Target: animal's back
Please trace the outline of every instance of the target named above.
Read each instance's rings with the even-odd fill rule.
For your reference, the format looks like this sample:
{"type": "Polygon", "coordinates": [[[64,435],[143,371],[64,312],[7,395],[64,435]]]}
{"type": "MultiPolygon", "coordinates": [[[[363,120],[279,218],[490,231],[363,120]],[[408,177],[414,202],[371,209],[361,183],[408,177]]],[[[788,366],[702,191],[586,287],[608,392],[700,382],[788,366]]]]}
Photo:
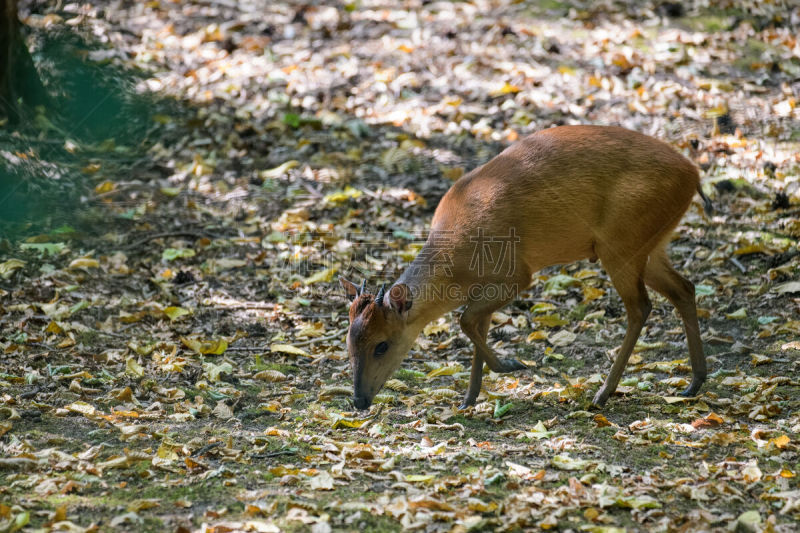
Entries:
{"type": "Polygon", "coordinates": [[[468,238],[480,231],[487,235],[504,236],[513,228],[526,263],[533,272],[549,264],[566,263],[593,256],[598,245],[619,248],[619,254],[634,246],[653,246],[676,225],[688,206],[699,182],[699,176],[695,166],[667,144],[639,133],[616,127],[592,126],[562,126],[541,131],[525,138],[456,182],[441,201],[432,223],[432,231],[455,235],[456,255],[466,255],[475,243],[468,238]]]}

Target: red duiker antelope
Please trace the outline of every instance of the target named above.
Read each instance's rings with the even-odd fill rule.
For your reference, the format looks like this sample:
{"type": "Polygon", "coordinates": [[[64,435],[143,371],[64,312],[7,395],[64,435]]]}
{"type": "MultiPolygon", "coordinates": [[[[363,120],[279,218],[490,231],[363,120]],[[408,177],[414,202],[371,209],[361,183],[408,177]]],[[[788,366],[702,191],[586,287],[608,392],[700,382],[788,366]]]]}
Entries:
{"type": "Polygon", "coordinates": [[[540,131],[514,144],[493,159],[459,179],[443,197],[434,214],[428,239],[417,257],[389,290],[373,295],[344,279],[339,279],[351,301],[347,342],[353,376],[355,408],[365,409],[400,364],[426,324],[461,305],[465,306],[460,322],[463,331],[475,345],[470,380],[461,408],[474,404],[480,392],[484,362],[494,372],[509,372],[526,368],[519,360],[499,358],[486,343],[492,313],[512,301],[517,293],[531,286],[533,274],[546,266],[569,263],[583,259],[600,260],[626,307],[627,331],[606,380],[593,399],[601,407],[616,388],[651,308],[646,286],[665,296],[676,308],[684,324],[692,370],[692,381],[682,395],[695,396],[708,375],[696,313],[694,285],[672,268],[665,247],[697,190],[710,210],[710,203],[700,190],[698,168],[665,143],[639,133],[617,127],[587,126],[563,126],[540,131]]]}

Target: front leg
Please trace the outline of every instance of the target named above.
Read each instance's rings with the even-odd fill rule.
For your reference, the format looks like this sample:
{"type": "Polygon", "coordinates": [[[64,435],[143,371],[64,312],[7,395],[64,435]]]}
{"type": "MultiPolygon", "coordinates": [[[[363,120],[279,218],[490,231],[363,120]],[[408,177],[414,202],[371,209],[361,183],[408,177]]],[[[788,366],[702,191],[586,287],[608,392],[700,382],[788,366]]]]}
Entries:
{"type": "Polygon", "coordinates": [[[484,362],[476,350],[473,355],[469,386],[465,396],[459,409],[465,409],[470,406],[474,405],[480,392],[482,381],[483,366],[484,362]]]}
{"type": "Polygon", "coordinates": [[[483,364],[486,363],[492,371],[500,373],[510,372],[527,368],[524,364],[514,359],[499,359],[487,344],[486,339],[490,325],[492,312],[508,302],[502,302],[498,304],[494,303],[491,308],[482,308],[474,304],[470,304],[462,315],[460,321],[462,329],[475,346],[475,352],[473,356],[469,387],[462,403],[462,408],[474,404],[479,394],[482,381],[483,364]]]}

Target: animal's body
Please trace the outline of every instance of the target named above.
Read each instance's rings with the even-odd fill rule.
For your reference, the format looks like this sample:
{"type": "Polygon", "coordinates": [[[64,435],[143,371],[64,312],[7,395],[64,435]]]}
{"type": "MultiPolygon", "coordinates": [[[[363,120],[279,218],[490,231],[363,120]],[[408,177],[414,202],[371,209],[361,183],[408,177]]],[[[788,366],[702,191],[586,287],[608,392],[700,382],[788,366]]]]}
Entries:
{"type": "Polygon", "coordinates": [[[697,319],[693,284],[673,269],[665,249],[671,235],[699,189],[698,168],[668,145],[651,137],[618,127],[588,126],[566,126],[549,129],[530,135],[458,180],[442,199],[434,214],[428,239],[421,252],[390,289],[374,296],[342,278],[342,283],[351,299],[348,345],[354,381],[354,404],[364,409],[402,361],[426,323],[462,305],[466,306],[460,320],[462,329],[475,345],[470,382],[462,407],[475,403],[480,391],[483,363],[495,372],[508,372],[524,368],[518,360],[498,358],[485,342],[492,314],[530,286],[535,272],[549,265],[570,263],[581,259],[600,260],[625,305],[628,321],[626,334],[607,379],[593,400],[601,406],[614,391],[651,308],[646,286],[662,294],[676,307],[684,323],[693,375],[685,394],[695,395],[706,378],[706,366],[697,319]]]}

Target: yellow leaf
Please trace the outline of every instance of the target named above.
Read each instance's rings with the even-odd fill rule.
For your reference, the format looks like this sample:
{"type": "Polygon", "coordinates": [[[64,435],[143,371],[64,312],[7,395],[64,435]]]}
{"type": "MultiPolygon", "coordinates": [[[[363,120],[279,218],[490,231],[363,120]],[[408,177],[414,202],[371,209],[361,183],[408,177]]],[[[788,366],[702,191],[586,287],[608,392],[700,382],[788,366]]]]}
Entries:
{"type": "Polygon", "coordinates": [[[348,186],[343,190],[334,192],[329,194],[324,197],[324,202],[329,203],[336,204],[340,204],[345,202],[349,199],[354,199],[359,198],[363,193],[359,190],[348,186]]]}
{"type": "Polygon", "coordinates": [[[676,396],[666,396],[662,398],[669,404],[682,403],[683,403],[687,402],[691,400],[691,398],[680,396],[674,397],[676,396]]]}
{"type": "Polygon", "coordinates": [[[82,414],[86,416],[90,416],[95,415],[97,411],[95,407],[85,402],[81,401],[76,401],[66,407],[69,411],[78,413],[82,414]]]}
{"type": "Polygon", "coordinates": [[[23,268],[26,263],[24,261],[16,259],[10,259],[0,264],[0,276],[4,279],[9,279],[17,269],[23,268]]]}
{"type": "Polygon", "coordinates": [[[325,327],[323,322],[316,322],[311,324],[305,325],[299,329],[299,330],[296,334],[297,337],[304,337],[311,338],[320,336],[324,335],[325,331],[325,327]]]}
{"type": "Polygon", "coordinates": [[[558,68],[558,72],[562,74],[569,75],[573,75],[576,73],[575,69],[569,66],[565,65],[560,65],[558,68]]]}
{"type": "Polygon", "coordinates": [[[455,398],[459,396],[458,392],[452,389],[444,388],[437,389],[433,389],[428,392],[432,398],[442,400],[455,398]]]}
{"type": "Polygon", "coordinates": [[[455,181],[462,177],[464,175],[465,171],[464,167],[440,167],[442,174],[445,178],[450,180],[455,181]]]}
{"type": "Polygon", "coordinates": [[[783,449],[789,444],[790,438],[786,435],[782,435],[780,436],[769,440],[769,442],[775,445],[778,449],[783,449]]]}
{"type": "Polygon", "coordinates": [[[51,321],[45,330],[48,333],[59,334],[63,334],[64,332],[63,328],[56,322],[55,321],[51,321]]]}
{"type": "Polygon", "coordinates": [[[287,344],[281,344],[275,343],[270,346],[270,351],[273,352],[287,353],[288,354],[308,357],[312,356],[304,350],[287,344]]]}
{"type": "Polygon", "coordinates": [[[204,340],[184,337],[180,337],[183,344],[190,349],[200,354],[222,355],[228,347],[228,343],[225,339],[209,340],[204,340]]]}
{"type": "Polygon", "coordinates": [[[318,272],[310,276],[304,280],[304,285],[310,285],[314,283],[323,282],[331,282],[334,276],[338,270],[338,267],[332,267],[318,272]]]}
{"type": "Polygon", "coordinates": [[[747,318],[746,308],[742,307],[731,313],[726,313],[726,318],[733,320],[739,320],[747,318]]]}
{"type": "Polygon", "coordinates": [[[537,330],[530,333],[525,341],[528,342],[543,340],[546,340],[548,335],[546,331],[542,330],[537,330]]]}
{"type": "Polygon", "coordinates": [[[741,255],[757,253],[768,253],[766,246],[762,243],[756,243],[739,248],[733,252],[736,255],[741,255]]]}
{"type": "Polygon", "coordinates": [[[181,307],[174,306],[170,306],[164,309],[165,315],[172,321],[182,316],[191,314],[191,311],[181,307]]]}
{"type": "Polygon", "coordinates": [[[333,424],[333,429],[337,429],[342,427],[351,428],[359,428],[366,423],[369,419],[357,419],[341,418],[337,418],[333,424]]]}
{"type": "Polygon", "coordinates": [[[751,365],[756,366],[763,364],[772,363],[773,359],[767,356],[760,354],[753,353],[751,356],[751,365]]]}
{"type": "Polygon", "coordinates": [[[455,374],[464,370],[463,366],[459,364],[448,366],[443,366],[439,368],[433,370],[426,374],[427,379],[440,376],[451,376],[455,374]]]}
{"type": "Polygon", "coordinates": [[[674,376],[676,377],[671,377],[661,380],[661,382],[668,386],[675,388],[682,388],[688,386],[688,382],[684,377],[674,376]]]}
{"type": "Polygon", "coordinates": [[[426,336],[430,336],[435,335],[442,332],[449,332],[451,326],[443,319],[438,320],[440,321],[430,323],[424,327],[423,332],[426,336]]]}
{"type": "Polygon", "coordinates": [[[665,348],[666,347],[666,343],[662,341],[658,341],[656,342],[650,343],[640,340],[636,344],[634,348],[634,352],[639,352],[649,350],[665,348]]]}
{"type": "Polygon", "coordinates": [[[502,87],[492,90],[490,93],[491,96],[500,96],[510,94],[514,94],[519,93],[521,89],[517,86],[506,82],[502,87]]]}
{"type": "Polygon", "coordinates": [[[271,179],[279,177],[285,174],[290,170],[296,167],[300,164],[297,160],[290,160],[285,162],[277,167],[270,169],[261,171],[259,175],[262,180],[271,179]]]}
{"type": "Polygon", "coordinates": [[[275,370],[265,370],[257,373],[253,376],[254,379],[265,380],[265,381],[276,382],[284,381],[288,379],[286,375],[279,371],[275,370]]]}
{"type": "Polygon", "coordinates": [[[413,474],[405,476],[405,481],[409,482],[428,483],[435,479],[435,475],[431,474],[424,475],[422,474],[413,474]]]}
{"type": "Polygon", "coordinates": [[[598,428],[610,426],[613,425],[608,421],[606,417],[601,414],[596,414],[593,419],[595,423],[598,428]]]}
{"type": "Polygon", "coordinates": [[[584,286],[582,290],[584,298],[583,303],[587,303],[600,298],[605,294],[605,290],[596,287],[584,286]]]}
{"type": "MultiPolygon", "coordinates": [[[[712,108],[705,112],[705,118],[716,118],[724,115],[728,113],[727,105],[723,104],[716,107],[712,108]]],[[[710,88],[710,83],[707,87],[710,88]]]]}
{"type": "Polygon", "coordinates": [[[161,459],[173,461],[179,459],[179,457],[175,450],[175,447],[169,445],[165,443],[161,443],[156,453],[157,457],[161,459]]]}
{"type": "Polygon", "coordinates": [[[345,386],[325,386],[321,388],[318,396],[319,400],[323,401],[328,400],[334,397],[339,396],[350,396],[352,392],[350,388],[345,386]]]}
{"type": "Polygon", "coordinates": [[[99,268],[99,263],[96,259],[85,257],[81,257],[83,258],[78,258],[72,261],[69,266],[69,269],[82,268],[99,268]]]}
{"type": "Polygon", "coordinates": [[[110,181],[104,181],[96,186],[94,189],[95,193],[100,194],[107,193],[115,190],[116,186],[114,182],[110,181]]]}
{"type": "Polygon", "coordinates": [[[546,315],[537,316],[532,319],[541,326],[546,327],[553,327],[567,325],[569,321],[561,318],[556,314],[552,314],[546,315]]]}
{"type": "Polygon", "coordinates": [[[135,377],[142,377],[144,373],[144,369],[133,357],[129,357],[126,361],[126,373],[135,377]]]}

